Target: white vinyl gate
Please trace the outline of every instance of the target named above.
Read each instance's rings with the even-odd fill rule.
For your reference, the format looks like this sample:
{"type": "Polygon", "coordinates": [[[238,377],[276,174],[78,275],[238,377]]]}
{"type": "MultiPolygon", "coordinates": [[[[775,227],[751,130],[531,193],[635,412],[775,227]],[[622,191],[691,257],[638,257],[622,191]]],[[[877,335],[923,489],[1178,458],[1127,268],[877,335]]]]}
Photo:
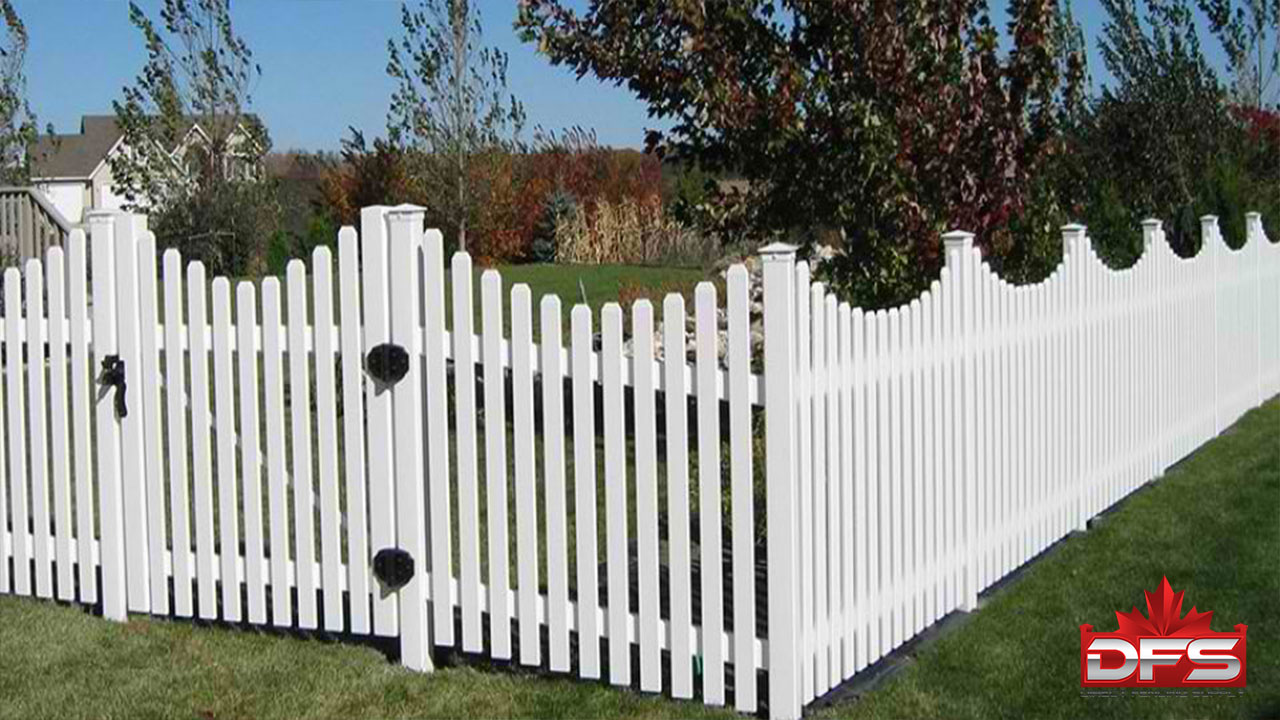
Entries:
{"type": "Polygon", "coordinates": [[[476,277],[469,256],[455,253],[446,269],[441,235],[424,228],[421,208],[365,208],[359,228],[340,231],[336,266],[329,247],[290,264],[285,278],[232,284],[167,250],[160,258],[143,217],[99,211],[62,247],[5,274],[0,479],[0,592],[95,604],[113,621],[138,613],[399,638],[402,663],[415,670],[431,670],[433,647],[448,647],[624,685],[786,719],[954,610],[974,610],[978,594],[1189,453],[1280,388],[1280,252],[1251,213],[1244,248],[1232,251],[1207,216],[1198,257],[1174,256],[1155,221],[1143,225],[1146,252],[1133,268],[1112,272],[1094,255],[1083,227],[1064,227],[1065,263],[1043,284],[1014,288],[987,269],[966,232],[945,235],[946,269],[926,294],[902,308],[867,312],[837,301],[784,244],[764,248],[755,274],[739,264],[692,296],[667,296],[658,319],[649,301],[593,312],[546,295],[535,308],[528,286],[505,287],[495,270],[476,277]]]}

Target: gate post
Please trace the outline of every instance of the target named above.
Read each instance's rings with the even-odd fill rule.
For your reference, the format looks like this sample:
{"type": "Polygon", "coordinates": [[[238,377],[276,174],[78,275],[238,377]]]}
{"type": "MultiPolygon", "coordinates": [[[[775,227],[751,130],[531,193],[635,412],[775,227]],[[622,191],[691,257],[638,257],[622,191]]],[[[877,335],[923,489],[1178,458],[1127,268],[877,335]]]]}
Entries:
{"type": "Polygon", "coordinates": [[[412,670],[429,671],[434,669],[430,654],[430,632],[427,610],[427,570],[431,566],[427,558],[422,437],[421,349],[417,340],[420,302],[419,257],[423,247],[424,209],[413,206],[398,206],[386,214],[390,230],[389,256],[390,268],[389,278],[391,319],[390,334],[391,342],[407,351],[409,359],[407,372],[392,386],[395,508],[398,549],[409,554],[415,570],[399,591],[401,663],[412,670]]]}
{"type": "Polygon", "coordinates": [[[800,672],[801,635],[797,620],[800,609],[798,568],[800,560],[798,538],[795,428],[796,406],[794,383],[795,359],[795,246],[775,242],[762,249],[764,304],[764,379],[766,430],[766,507],[768,542],[767,556],[770,716],[775,720],[789,720],[801,717],[800,672]]]}
{"type": "MultiPolygon", "coordinates": [[[[116,414],[115,395],[120,389],[102,394],[99,389],[94,392],[98,467],[100,531],[99,536],[103,616],[108,619],[123,622],[127,615],[127,598],[121,474],[120,421],[116,414]]],[[[94,363],[91,369],[95,379],[95,388],[103,388],[96,381],[106,359],[117,354],[116,321],[116,264],[115,241],[117,213],[112,211],[92,211],[86,216],[90,231],[94,363]]]]}
{"type": "Polygon", "coordinates": [[[129,611],[151,612],[150,598],[147,475],[144,452],[143,431],[144,405],[142,401],[142,383],[155,381],[142,372],[141,333],[149,330],[141,326],[139,318],[138,244],[146,219],[126,213],[120,213],[115,216],[115,260],[117,353],[124,368],[125,383],[115,389],[126,396],[124,407],[127,412],[118,418],[121,444],[120,465],[121,496],[125,515],[126,579],[129,611]]]}

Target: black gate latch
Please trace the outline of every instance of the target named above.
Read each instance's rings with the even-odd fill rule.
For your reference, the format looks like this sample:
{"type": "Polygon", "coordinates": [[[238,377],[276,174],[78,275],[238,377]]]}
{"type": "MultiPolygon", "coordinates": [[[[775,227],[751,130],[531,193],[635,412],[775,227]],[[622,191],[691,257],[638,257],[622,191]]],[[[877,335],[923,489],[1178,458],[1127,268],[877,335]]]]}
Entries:
{"type": "Polygon", "coordinates": [[[385,343],[376,346],[369,351],[366,360],[366,369],[374,379],[386,386],[393,385],[405,377],[409,369],[409,356],[404,347],[390,343],[385,343]]]}
{"type": "Polygon", "coordinates": [[[375,576],[380,582],[390,590],[397,590],[407,584],[413,577],[415,570],[415,564],[413,558],[407,551],[397,548],[384,548],[375,555],[373,562],[373,568],[375,576]]]}
{"type": "Polygon", "coordinates": [[[102,359],[102,369],[98,381],[104,388],[114,386],[116,390],[115,397],[115,409],[118,418],[123,418],[127,416],[126,396],[126,379],[125,362],[116,355],[108,355],[102,359]]]}

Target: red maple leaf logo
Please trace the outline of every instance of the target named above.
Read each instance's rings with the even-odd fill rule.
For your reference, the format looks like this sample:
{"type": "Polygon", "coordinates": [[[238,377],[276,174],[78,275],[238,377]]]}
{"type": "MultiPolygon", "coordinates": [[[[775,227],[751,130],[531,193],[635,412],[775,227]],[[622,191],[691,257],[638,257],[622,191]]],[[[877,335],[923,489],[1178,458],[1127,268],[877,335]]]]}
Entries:
{"type": "Polygon", "coordinates": [[[1081,644],[1081,687],[1244,687],[1246,683],[1246,624],[1237,624],[1234,632],[1216,632],[1209,629],[1213,612],[1200,612],[1193,606],[1186,616],[1182,615],[1184,592],[1174,592],[1167,578],[1163,577],[1157,592],[1144,591],[1147,608],[1145,616],[1135,605],[1130,612],[1117,611],[1118,630],[1095,632],[1091,624],[1080,624],[1081,644]]]}
{"type": "Polygon", "coordinates": [[[1154,593],[1144,590],[1147,607],[1147,617],[1136,606],[1128,613],[1116,611],[1118,626],[1117,634],[1135,637],[1145,636],[1194,636],[1209,632],[1212,611],[1199,613],[1194,605],[1185,617],[1180,616],[1185,590],[1174,593],[1165,575],[1158,590],[1154,593]]]}

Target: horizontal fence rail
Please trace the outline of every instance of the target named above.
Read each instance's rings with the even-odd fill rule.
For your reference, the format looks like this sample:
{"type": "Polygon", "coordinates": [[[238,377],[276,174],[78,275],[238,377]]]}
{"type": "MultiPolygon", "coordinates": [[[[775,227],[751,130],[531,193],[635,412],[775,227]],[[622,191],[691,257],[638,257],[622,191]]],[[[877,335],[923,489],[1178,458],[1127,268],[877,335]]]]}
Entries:
{"type": "Polygon", "coordinates": [[[1280,251],[1252,213],[1242,248],[1227,247],[1212,216],[1202,220],[1202,249],[1191,259],[1173,254],[1157,221],[1142,226],[1146,251],[1133,267],[1112,271],[1095,255],[1084,227],[1063,228],[1064,262],[1044,283],[1014,287],[989,270],[966,232],[945,235],[946,268],[924,295],[899,308],[869,311],[839,301],[784,244],[766,247],[752,269],[738,264],[688,297],[572,309],[475,267],[464,252],[446,259],[441,235],[425,229],[420,207],[365,208],[360,224],[278,277],[233,285],[169,250],[161,255],[143,217],[98,211],[60,247],[5,273],[0,345],[3,440],[0,451],[0,592],[100,605],[106,617],[122,621],[130,612],[399,639],[403,664],[429,671],[434,648],[443,647],[787,719],[955,610],[974,611],[979,594],[1280,391],[1280,251]]]}

